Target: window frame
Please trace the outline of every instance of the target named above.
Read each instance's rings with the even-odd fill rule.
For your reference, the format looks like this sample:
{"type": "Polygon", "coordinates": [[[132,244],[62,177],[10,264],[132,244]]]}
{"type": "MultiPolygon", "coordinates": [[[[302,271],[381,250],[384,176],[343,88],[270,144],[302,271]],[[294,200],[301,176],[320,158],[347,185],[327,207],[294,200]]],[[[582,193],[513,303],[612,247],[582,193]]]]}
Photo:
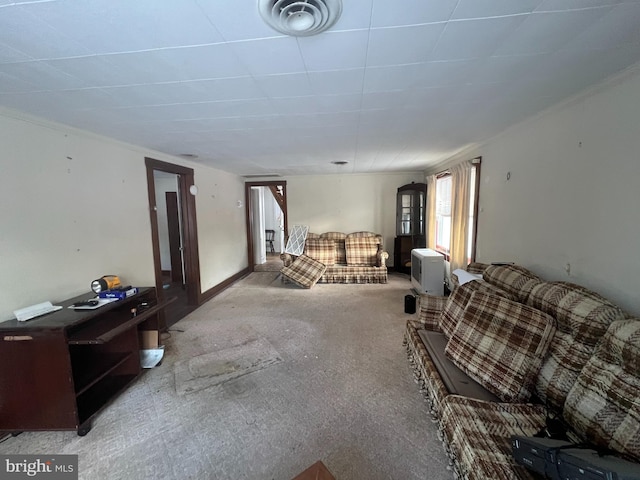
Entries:
{"type": "MultiPolygon", "coordinates": [[[[473,211],[472,234],[468,237],[471,244],[469,262],[476,262],[477,246],[478,222],[479,204],[480,179],[481,175],[481,161],[482,157],[476,157],[471,162],[475,172],[473,198],[473,211]]],[[[445,261],[450,261],[450,246],[446,249],[436,243],[438,238],[437,229],[438,222],[436,216],[436,237],[434,249],[445,257],[445,261]]],[[[450,170],[445,170],[436,174],[436,180],[435,184],[436,192],[436,203],[437,201],[437,188],[438,180],[451,176],[450,170]]],[[[434,210],[437,213],[437,204],[434,210]]]]}

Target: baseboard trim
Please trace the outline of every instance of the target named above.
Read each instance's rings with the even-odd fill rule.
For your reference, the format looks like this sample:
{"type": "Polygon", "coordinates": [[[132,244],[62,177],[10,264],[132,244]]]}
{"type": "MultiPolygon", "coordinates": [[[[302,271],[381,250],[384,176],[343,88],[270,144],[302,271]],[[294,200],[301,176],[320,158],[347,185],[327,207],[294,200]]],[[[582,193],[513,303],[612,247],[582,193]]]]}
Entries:
{"type": "Polygon", "coordinates": [[[198,300],[198,305],[201,305],[217,295],[223,291],[234,283],[252,272],[249,267],[246,267],[246,268],[237,273],[211,288],[204,292],[200,293],[198,300]]]}

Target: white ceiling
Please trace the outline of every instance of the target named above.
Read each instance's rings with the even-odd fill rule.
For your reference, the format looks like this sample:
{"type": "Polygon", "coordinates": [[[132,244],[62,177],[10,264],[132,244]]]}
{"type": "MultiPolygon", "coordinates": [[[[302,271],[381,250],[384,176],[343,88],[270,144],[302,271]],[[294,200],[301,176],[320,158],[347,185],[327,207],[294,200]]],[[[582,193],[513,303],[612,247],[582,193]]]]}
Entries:
{"type": "Polygon", "coordinates": [[[343,0],[343,14],[330,31],[311,37],[286,37],[265,26],[258,13],[257,0],[0,0],[0,105],[171,154],[196,154],[196,161],[238,174],[307,174],[422,170],[465,148],[492,137],[509,126],[640,61],[640,0],[343,0]],[[330,164],[335,160],[350,162],[344,167],[330,164]]]}

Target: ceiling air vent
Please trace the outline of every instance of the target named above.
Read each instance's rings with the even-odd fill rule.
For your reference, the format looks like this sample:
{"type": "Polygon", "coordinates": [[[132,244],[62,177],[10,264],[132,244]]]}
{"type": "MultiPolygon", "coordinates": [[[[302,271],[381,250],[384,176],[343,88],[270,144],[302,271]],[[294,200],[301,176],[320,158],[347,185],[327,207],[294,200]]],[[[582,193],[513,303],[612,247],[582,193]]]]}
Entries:
{"type": "Polygon", "coordinates": [[[309,36],[317,34],[331,27],[338,19],[342,10],[341,0],[258,0],[260,14],[267,24],[279,32],[294,36],[309,36]]]}

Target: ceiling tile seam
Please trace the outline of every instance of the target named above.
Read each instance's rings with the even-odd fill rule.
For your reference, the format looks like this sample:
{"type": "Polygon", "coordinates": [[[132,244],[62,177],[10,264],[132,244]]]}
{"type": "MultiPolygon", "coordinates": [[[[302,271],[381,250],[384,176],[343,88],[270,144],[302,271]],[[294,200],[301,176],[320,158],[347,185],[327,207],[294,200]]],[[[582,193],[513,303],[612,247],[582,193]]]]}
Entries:
{"type": "MultiPolygon", "coordinates": [[[[105,85],[81,87],[55,90],[40,90],[32,92],[25,92],[28,93],[53,93],[69,91],[84,90],[128,88],[131,87],[160,86],[179,84],[187,84],[220,80],[228,80],[254,78],[250,75],[244,75],[240,76],[220,77],[189,80],[163,81],[161,82],[134,83],[130,84],[105,85]]],[[[70,76],[63,72],[59,72],[68,76],[70,76]]]]}
{"type": "Polygon", "coordinates": [[[366,76],[366,71],[369,61],[370,44],[373,18],[374,2],[371,2],[371,7],[369,13],[369,25],[367,36],[365,59],[364,66],[365,66],[360,85],[359,100],[359,111],[354,138],[355,145],[353,150],[352,159],[352,169],[355,169],[358,161],[360,146],[363,115],[364,95],[366,76]]]}
{"type": "MultiPolygon", "coordinates": [[[[105,57],[105,60],[110,57],[142,53],[148,53],[169,51],[176,50],[182,50],[205,47],[228,45],[239,42],[237,41],[225,41],[223,42],[214,42],[198,44],[182,45],[176,45],[160,47],[132,50],[108,52],[86,54],[80,55],[73,55],[56,57],[36,58],[32,60],[20,60],[8,63],[11,64],[19,64],[46,61],[54,61],[73,60],[105,57]]],[[[273,38],[283,38],[281,37],[266,37],[266,38],[246,40],[243,41],[265,40],[273,38]]]]}
{"type": "Polygon", "coordinates": [[[605,9],[609,9],[614,8],[622,4],[628,3],[629,2],[624,2],[620,4],[597,5],[593,6],[574,8],[561,9],[553,10],[554,9],[546,10],[540,10],[536,9],[531,13],[533,14],[563,13],[576,12],[592,10],[605,9]]]}
{"type": "MultiPolygon", "coordinates": [[[[327,117],[339,114],[344,114],[366,112],[370,113],[374,112],[385,111],[389,109],[377,108],[367,109],[347,110],[336,112],[319,112],[311,114],[289,114],[285,115],[281,114],[242,115],[232,116],[208,117],[180,118],[172,118],[171,122],[190,122],[208,120],[223,120],[246,119],[248,118],[253,119],[267,118],[274,117],[276,118],[284,116],[289,117],[327,117]]],[[[122,122],[125,123],[131,123],[151,125],[157,123],[162,123],[168,120],[136,120],[129,122],[122,122]]],[[[102,108],[93,108],[91,109],[73,109],[75,111],[105,110],[102,108]]]]}
{"type": "Polygon", "coordinates": [[[56,2],[59,0],[26,0],[28,1],[24,1],[20,2],[21,1],[10,3],[11,4],[0,5],[0,8],[15,7],[19,7],[23,5],[35,4],[42,3],[49,3],[56,2]]]}

